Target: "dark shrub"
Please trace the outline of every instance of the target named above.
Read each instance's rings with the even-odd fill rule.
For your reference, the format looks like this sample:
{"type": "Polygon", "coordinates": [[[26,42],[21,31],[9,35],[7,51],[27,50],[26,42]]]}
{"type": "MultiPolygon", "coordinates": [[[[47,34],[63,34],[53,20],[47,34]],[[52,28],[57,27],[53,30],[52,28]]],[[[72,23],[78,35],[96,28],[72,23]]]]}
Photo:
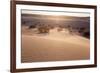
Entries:
{"type": "Polygon", "coordinates": [[[35,25],[31,25],[30,24],[29,29],[36,28],[36,26],[35,25]]]}
{"type": "Polygon", "coordinates": [[[84,37],[89,38],[90,38],[90,32],[86,31],[88,32],[84,32],[83,35],[84,37]]]}
{"type": "Polygon", "coordinates": [[[49,29],[50,31],[49,27],[45,26],[39,26],[38,29],[39,33],[49,33],[49,29]]]}

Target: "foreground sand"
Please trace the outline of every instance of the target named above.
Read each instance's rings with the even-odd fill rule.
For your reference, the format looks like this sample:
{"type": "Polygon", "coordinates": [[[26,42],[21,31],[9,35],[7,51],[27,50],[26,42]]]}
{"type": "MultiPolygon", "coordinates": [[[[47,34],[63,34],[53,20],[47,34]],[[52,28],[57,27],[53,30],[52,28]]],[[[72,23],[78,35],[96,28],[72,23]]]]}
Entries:
{"type": "Polygon", "coordinates": [[[34,35],[25,34],[25,31],[23,35],[22,33],[22,50],[21,61],[24,62],[36,62],[51,61],[60,61],[75,60],[82,60],[89,59],[90,57],[90,52],[89,39],[87,39],[83,37],[76,35],[68,35],[65,39],[65,37],[62,33],[61,35],[56,33],[55,31],[54,35],[52,34],[45,36],[36,35],[32,34],[34,35]]]}

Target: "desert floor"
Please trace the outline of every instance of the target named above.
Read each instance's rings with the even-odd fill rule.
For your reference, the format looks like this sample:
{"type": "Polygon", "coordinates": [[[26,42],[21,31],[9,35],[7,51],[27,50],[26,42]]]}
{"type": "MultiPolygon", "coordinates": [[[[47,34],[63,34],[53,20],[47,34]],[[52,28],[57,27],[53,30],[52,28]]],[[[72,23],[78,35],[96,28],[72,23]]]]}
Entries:
{"type": "Polygon", "coordinates": [[[89,39],[83,37],[78,35],[74,34],[73,35],[68,33],[69,32],[65,32],[64,30],[60,32],[57,32],[56,29],[51,30],[49,34],[34,34],[36,30],[30,29],[32,30],[27,29],[27,27],[22,27],[22,42],[21,57],[21,62],[24,62],[22,63],[27,62],[27,63],[30,62],[28,63],[33,62],[39,62],[54,61],[62,61],[77,60],[85,60],[90,58],[90,43],[89,39]]]}

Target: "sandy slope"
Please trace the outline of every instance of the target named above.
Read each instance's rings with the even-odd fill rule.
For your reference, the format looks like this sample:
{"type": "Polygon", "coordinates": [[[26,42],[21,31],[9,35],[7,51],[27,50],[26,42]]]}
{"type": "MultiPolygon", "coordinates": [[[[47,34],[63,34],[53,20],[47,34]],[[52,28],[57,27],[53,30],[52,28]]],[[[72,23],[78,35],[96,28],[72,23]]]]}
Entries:
{"type": "Polygon", "coordinates": [[[47,35],[41,35],[31,34],[27,34],[28,32],[23,31],[24,33],[22,35],[22,59],[21,57],[23,63],[24,62],[34,62],[49,61],[57,61],[72,60],[78,60],[89,59],[90,55],[89,56],[90,52],[89,39],[87,39],[83,37],[76,35],[69,35],[67,31],[67,33],[63,31],[59,33],[55,30],[55,29],[49,32],[52,32],[47,35]],[[67,35],[64,34],[66,33],[67,35]]]}

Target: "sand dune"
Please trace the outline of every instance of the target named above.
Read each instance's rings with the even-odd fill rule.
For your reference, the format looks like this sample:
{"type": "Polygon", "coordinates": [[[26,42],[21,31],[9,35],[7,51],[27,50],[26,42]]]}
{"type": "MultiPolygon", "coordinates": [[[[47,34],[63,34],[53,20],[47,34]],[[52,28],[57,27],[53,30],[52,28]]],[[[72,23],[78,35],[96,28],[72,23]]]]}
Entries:
{"type": "Polygon", "coordinates": [[[65,61],[70,60],[82,60],[89,59],[90,57],[90,47],[89,43],[90,45],[89,39],[87,39],[83,37],[76,35],[69,35],[69,33],[67,32],[61,31],[63,32],[58,33],[55,29],[49,32],[52,32],[46,35],[37,34],[37,35],[29,31],[25,32],[26,31],[21,31],[23,32],[22,37],[22,50],[21,61],[24,62],[37,62],[52,61],[63,61],[67,60],[65,61]],[[66,32],[66,36],[65,34],[66,32]],[[28,34],[29,33],[31,34],[28,34]]]}

